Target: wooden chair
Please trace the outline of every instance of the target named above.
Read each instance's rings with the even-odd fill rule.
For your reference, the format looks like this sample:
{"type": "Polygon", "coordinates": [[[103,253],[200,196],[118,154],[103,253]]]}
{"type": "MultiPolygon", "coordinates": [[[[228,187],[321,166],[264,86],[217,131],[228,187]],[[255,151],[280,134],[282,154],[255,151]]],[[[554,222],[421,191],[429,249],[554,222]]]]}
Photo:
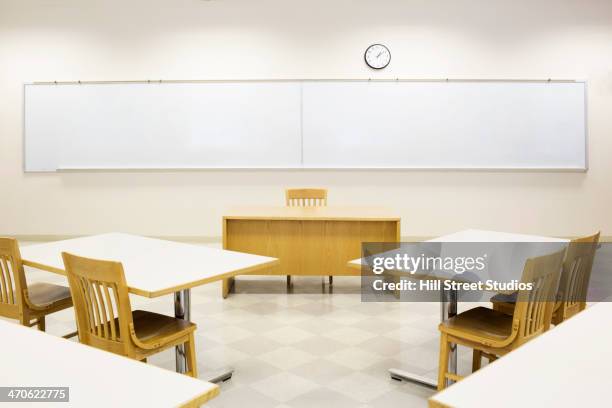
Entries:
{"type": "MultiPolygon", "coordinates": [[[[595,254],[600,235],[600,231],[590,236],[572,240],[568,246],[562,268],[561,276],[557,296],[557,300],[553,312],[552,323],[556,325],[573,316],[586,308],[586,301],[591,272],[595,254]]],[[[493,309],[511,315],[514,313],[516,298],[516,293],[508,295],[498,294],[491,298],[493,309]]]]}
{"type": "MultiPolygon", "coordinates": [[[[327,189],[303,188],[305,189],[286,189],[286,206],[291,207],[316,207],[327,206],[327,189]]],[[[287,286],[291,286],[291,276],[287,275],[287,286]]],[[[329,285],[333,284],[333,276],[329,276],[329,285]]]]}
{"type": "Polygon", "coordinates": [[[286,205],[292,207],[296,206],[301,207],[327,206],[327,189],[286,189],[286,205]]]}
{"type": "Polygon", "coordinates": [[[139,310],[132,312],[122,264],[118,262],[96,260],[80,257],[66,253],[62,253],[74,304],[80,342],[104,350],[145,362],[147,357],[177,345],[185,344],[188,369],[187,375],[197,378],[197,369],[194,340],[195,324],[184,320],[155,313],[139,310]]]}
{"type": "MultiPolygon", "coordinates": [[[[46,315],[72,307],[72,301],[69,288],[64,286],[47,283],[35,283],[31,285],[27,285],[25,273],[17,240],[10,238],[0,238],[0,316],[19,320],[20,324],[30,327],[37,325],[39,330],[45,331],[45,319],[46,315]]],[[[67,338],[75,335],[76,332],[63,336],[67,338]]]]}
{"type": "Polygon", "coordinates": [[[521,282],[532,285],[531,290],[522,290],[518,292],[516,310],[513,317],[495,310],[482,307],[478,307],[462,313],[441,323],[439,327],[441,334],[438,386],[439,391],[446,387],[447,379],[458,381],[463,377],[448,373],[448,361],[450,344],[459,344],[473,349],[473,371],[479,370],[481,363],[481,359],[483,355],[492,360],[509,352],[544,332],[550,327],[554,301],[550,301],[555,296],[565,249],[552,254],[528,259],[525,264],[521,282]]]}

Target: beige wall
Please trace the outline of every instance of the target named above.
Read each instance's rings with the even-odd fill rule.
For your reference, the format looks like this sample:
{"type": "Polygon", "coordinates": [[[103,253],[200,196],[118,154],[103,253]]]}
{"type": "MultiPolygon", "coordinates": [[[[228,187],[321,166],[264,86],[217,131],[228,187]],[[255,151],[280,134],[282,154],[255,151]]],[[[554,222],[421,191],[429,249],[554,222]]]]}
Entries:
{"type": "Polygon", "coordinates": [[[612,0],[233,0],[0,0],[0,234],[87,234],[115,230],[154,235],[219,237],[223,209],[236,204],[282,204],[285,186],[328,186],[331,204],[386,205],[397,209],[403,218],[403,236],[431,236],[470,227],[556,235],[575,235],[601,228],[604,234],[612,235],[612,0]],[[330,78],[397,77],[507,78],[573,78],[589,80],[589,172],[583,173],[389,171],[226,171],[47,174],[24,174],[22,170],[22,86],[23,82],[57,80],[201,79],[214,78],[330,78]],[[362,57],[365,47],[374,41],[388,44],[394,57],[389,68],[380,74],[366,69],[362,57]]]}

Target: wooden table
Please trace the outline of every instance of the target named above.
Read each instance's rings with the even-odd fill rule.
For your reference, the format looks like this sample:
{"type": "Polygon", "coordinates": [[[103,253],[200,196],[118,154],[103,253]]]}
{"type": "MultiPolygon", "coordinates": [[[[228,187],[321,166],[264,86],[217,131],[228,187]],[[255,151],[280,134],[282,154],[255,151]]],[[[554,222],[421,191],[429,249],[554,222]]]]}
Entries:
{"type": "MultiPolygon", "coordinates": [[[[492,231],[470,229],[451,234],[445,235],[426,242],[457,243],[468,242],[477,243],[551,243],[566,244],[569,240],[557,238],[492,231]]],[[[458,298],[456,290],[447,290],[440,288],[440,320],[444,321],[456,315],[458,298]]],[[[414,382],[435,389],[437,388],[437,380],[432,379],[405,371],[401,369],[391,368],[389,371],[392,378],[398,380],[404,380],[414,382]]],[[[457,370],[457,354],[456,345],[452,345],[450,349],[449,358],[449,373],[456,374],[457,370]]],[[[364,260],[360,258],[349,262],[349,266],[355,270],[361,270],[364,260]]],[[[522,266],[526,258],[519,262],[516,279],[520,279],[522,271],[522,266]]],[[[456,275],[454,276],[449,274],[445,279],[457,280],[456,275]]],[[[422,277],[417,274],[411,276],[417,279],[422,277]]],[[[432,277],[426,275],[421,278],[429,279],[432,277]]],[[[382,256],[385,254],[380,254],[376,256],[382,256]]]]}
{"type": "MultiPolygon", "coordinates": [[[[69,403],[46,403],[55,406],[94,407],[118,407],[122,406],[141,407],[193,407],[201,405],[218,395],[220,389],[217,385],[180,374],[48,334],[10,322],[0,320],[0,335],[2,347],[2,368],[0,372],[0,384],[4,387],[69,387],[69,403]]],[[[15,406],[45,406],[40,403],[16,403],[15,406]]]]}
{"type": "MultiPolygon", "coordinates": [[[[375,207],[247,207],[231,209],[223,218],[223,247],[226,249],[280,258],[280,265],[265,269],[260,269],[256,274],[277,275],[328,276],[359,275],[359,272],[347,267],[347,262],[361,255],[361,243],[366,242],[398,242],[400,238],[400,217],[388,209],[375,207]]],[[[233,285],[233,278],[229,278],[224,281],[223,296],[227,296],[233,285]]]]}
{"type": "MultiPolygon", "coordinates": [[[[118,261],[123,264],[129,292],[134,294],[152,298],[174,293],[175,316],[189,321],[191,312],[190,295],[191,288],[241,274],[245,274],[279,264],[277,259],[202,246],[148,238],[140,236],[120,233],[111,233],[80,238],[26,246],[21,249],[24,265],[64,275],[65,271],[61,253],[66,252],[89,258],[118,261]]],[[[184,349],[182,345],[176,348],[176,363],[178,372],[185,372],[186,366],[184,349]]],[[[233,370],[229,369],[211,378],[211,382],[230,378],[233,370]]]]}
{"type": "Polygon", "coordinates": [[[612,359],[612,303],[600,303],[589,308],[485,367],[432,397],[429,403],[430,407],[466,408],[493,407],[499,408],[530,407],[546,407],[565,408],[606,406],[612,384],[612,379],[609,374],[609,363],[612,359]]]}

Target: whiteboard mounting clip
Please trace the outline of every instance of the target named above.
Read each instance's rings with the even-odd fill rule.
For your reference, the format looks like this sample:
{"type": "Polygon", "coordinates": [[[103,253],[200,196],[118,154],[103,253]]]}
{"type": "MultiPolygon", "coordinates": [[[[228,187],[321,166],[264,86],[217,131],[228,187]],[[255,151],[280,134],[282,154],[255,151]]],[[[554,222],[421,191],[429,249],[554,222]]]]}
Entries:
{"type": "Polygon", "coordinates": [[[57,85],[59,83],[56,81],[54,81],[54,84],[57,85]]]}
{"type": "Polygon", "coordinates": [[[80,86],[82,84],[81,80],[79,80],[77,81],[80,86]]]}
{"type": "Polygon", "coordinates": [[[548,83],[552,82],[552,79],[551,78],[548,78],[547,82],[550,82],[548,83]]]}

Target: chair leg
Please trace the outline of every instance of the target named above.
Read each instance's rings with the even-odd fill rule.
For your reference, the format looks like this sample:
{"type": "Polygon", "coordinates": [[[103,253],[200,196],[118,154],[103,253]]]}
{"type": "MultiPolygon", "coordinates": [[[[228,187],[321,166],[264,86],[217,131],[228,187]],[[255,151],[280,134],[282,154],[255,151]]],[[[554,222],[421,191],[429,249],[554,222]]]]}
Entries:
{"type": "Polygon", "coordinates": [[[74,331],[62,336],[64,339],[68,339],[74,337],[78,335],[78,331],[74,331]]]}
{"type": "Polygon", "coordinates": [[[481,350],[478,350],[474,349],[473,352],[472,371],[473,373],[481,368],[482,357],[482,353],[481,350]]]}
{"type": "Polygon", "coordinates": [[[194,335],[195,334],[191,333],[188,340],[185,345],[185,350],[187,363],[189,367],[189,372],[192,377],[196,378],[198,377],[197,366],[197,362],[196,358],[195,347],[194,335]]]}
{"type": "Polygon", "coordinates": [[[19,319],[20,324],[24,326],[31,327],[32,327],[32,324],[30,323],[30,319],[24,316],[20,316],[19,319]]]}
{"type": "Polygon", "coordinates": [[[333,285],[333,276],[329,276],[329,285],[333,285]]]}
{"type": "Polygon", "coordinates": [[[37,320],[37,326],[39,330],[44,332],[46,328],[45,320],[45,316],[39,316],[37,320]]]}
{"type": "Polygon", "coordinates": [[[443,390],[446,386],[446,376],[448,368],[449,346],[447,335],[446,333],[441,333],[440,344],[439,362],[438,385],[437,390],[443,390]]]}

